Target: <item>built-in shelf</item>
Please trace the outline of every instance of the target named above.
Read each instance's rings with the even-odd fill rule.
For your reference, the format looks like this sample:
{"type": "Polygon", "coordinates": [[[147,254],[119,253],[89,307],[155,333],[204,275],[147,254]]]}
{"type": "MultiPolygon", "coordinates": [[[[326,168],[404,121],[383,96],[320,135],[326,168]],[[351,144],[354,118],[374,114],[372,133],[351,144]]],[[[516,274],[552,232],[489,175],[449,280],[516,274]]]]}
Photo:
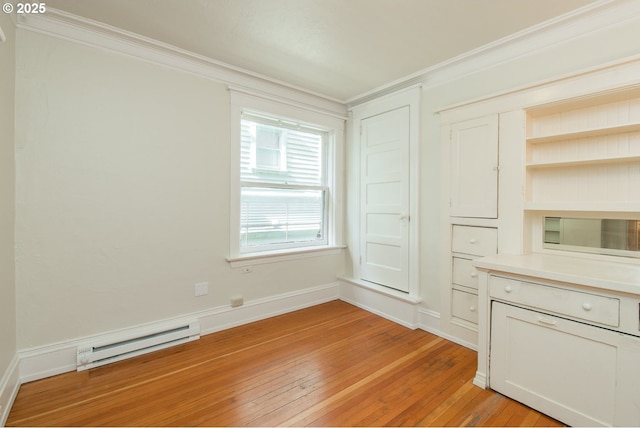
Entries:
{"type": "Polygon", "coordinates": [[[640,202],[557,202],[552,201],[548,202],[525,202],[524,207],[525,211],[569,212],[581,212],[585,211],[594,212],[623,212],[636,213],[640,212],[640,202]]]}
{"type": "Polygon", "coordinates": [[[529,111],[527,117],[526,159],[526,210],[562,211],[640,212],[640,92],[635,90],[629,93],[621,92],[564,102],[559,105],[529,111]]]}
{"type": "Polygon", "coordinates": [[[567,167],[583,165],[610,164],[632,162],[640,162],[640,155],[637,156],[622,156],[603,158],[581,159],[559,161],[537,162],[531,162],[526,164],[527,168],[537,169],[538,168],[548,168],[567,167]]]}
{"type": "Polygon", "coordinates": [[[558,141],[562,141],[570,139],[575,139],[607,135],[611,135],[631,132],[640,131],[640,123],[630,123],[626,124],[601,127],[597,127],[586,129],[579,129],[562,133],[544,135],[538,136],[531,136],[527,138],[527,143],[532,144],[537,144],[558,141]]]}

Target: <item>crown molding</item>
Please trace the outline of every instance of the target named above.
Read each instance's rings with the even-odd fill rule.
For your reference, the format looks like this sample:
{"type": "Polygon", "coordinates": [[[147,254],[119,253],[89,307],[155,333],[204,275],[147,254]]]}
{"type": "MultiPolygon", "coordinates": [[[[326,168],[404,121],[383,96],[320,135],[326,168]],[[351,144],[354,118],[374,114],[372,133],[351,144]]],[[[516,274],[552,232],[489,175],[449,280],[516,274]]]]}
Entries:
{"type": "Polygon", "coordinates": [[[256,73],[237,67],[146,37],[115,27],[49,7],[44,15],[17,15],[14,19],[17,27],[117,53],[217,81],[236,88],[244,88],[302,105],[333,116],[346,117],[348,109],[371,100],[420,84],[425,88],[436,87],[541,51],[568,41],[591,35],[603,30],[614,28],[640,16],[640,0],[599,0],[591,4],[493,42],[346,100],[339,100],[256,73]]]}
{"type": "Polygon", "coordinates": [[[22,14],[17,16],[17,28],[39,33],[124,55],[155,64],[186,72],[231,86],[251,89],[266,94],[271,94],[282,100],[286,99],[294,103],[306,105],[318,111],[323,111],[328,114],[346,117],[347,113],[344,102],[246,70],[143,36],[96,21],[47,6],[47,14],[22,14]]]}
{"type": "Polygon", "coordinates": [[[426,88],[439,86],[506,63],[518,58],[527,56],[575,39],[589,36],[605,29],[614,28],[640,16],[640,0],[599,0],[589,5],[498,40],[453,58],[399,79],[345,101],[348,106],[352,107],[406,87],[421,83],[426,88]]]}

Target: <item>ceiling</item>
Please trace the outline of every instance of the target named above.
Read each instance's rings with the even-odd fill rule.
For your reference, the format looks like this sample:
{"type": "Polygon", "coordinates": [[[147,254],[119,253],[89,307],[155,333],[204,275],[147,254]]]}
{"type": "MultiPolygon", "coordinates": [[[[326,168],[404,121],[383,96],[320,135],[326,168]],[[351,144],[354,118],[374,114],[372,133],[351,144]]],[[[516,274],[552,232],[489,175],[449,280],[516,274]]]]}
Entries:
{"type": "Polygon", "coordinates": [[[337,100],[345,101],[510,35],[590,4],[593,0],[47,0],[47,6],[105,23],[141,35],[337,100]]]}

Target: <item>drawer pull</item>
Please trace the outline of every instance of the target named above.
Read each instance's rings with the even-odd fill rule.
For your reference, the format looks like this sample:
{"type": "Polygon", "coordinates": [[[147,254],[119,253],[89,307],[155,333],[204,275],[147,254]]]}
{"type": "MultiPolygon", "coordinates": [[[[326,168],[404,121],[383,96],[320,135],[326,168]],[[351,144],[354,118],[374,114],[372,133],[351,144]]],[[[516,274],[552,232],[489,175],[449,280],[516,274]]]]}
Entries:
{"type": "Polygon", "coordinates": [[[470,312],[475,312],[476,310],[475,306],[472,306],[469,308],[470,312]]]}
{"type": "Polygon", "coordinates": [[[471,272],[470,275],[472,278],[476,278],[478,276],[477,272],[473,271],[475,272],[471,272]]]}
{"type": "Polygon", "coordinates": [[[584,303],[583,302],[582,307],[585,311],[590,311],[592,309],[592,305],[589,303],[584,303]]]}
{"type": "Polygon", "coordinates": [[[558,323],[556,322],[558,321],[554,320],[541,317],[538,317],[538,321],[543,324],[554,326],[558,323]]]}
{"type": "Polygon", "coordinates": [[[504,286],[506,287],[504,289],[506,293],[511,293],[512,291],[512,287],[510,286],[504,286]]]}
{"type": "Polygon", "coordinates": [[[472,245],[477,243],[477,239],[473,238],[472,237],[469,241],[470,245],[471,243],[472,245]]]}

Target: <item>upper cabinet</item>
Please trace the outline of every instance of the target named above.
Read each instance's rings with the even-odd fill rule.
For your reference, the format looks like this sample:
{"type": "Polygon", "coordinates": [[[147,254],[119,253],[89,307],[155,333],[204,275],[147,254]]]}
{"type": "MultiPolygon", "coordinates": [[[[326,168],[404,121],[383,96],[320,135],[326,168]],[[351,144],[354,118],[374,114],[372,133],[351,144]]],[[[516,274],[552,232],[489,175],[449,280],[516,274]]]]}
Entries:
{"type": "Polygon", "coordinates": [[[528,110],[526,149],[526,195],[525,208],[532,210],[611,211],[623,212],[638,211],[640,199],[640,112],[640,89],[616,92],[528,110]]]}
{"type": "Polygon", "coordinates": [[[498,114],[452,124],[450,129],[451,155],[451,188],[450,215],[456,217],[498,218],[498,114]]]}

